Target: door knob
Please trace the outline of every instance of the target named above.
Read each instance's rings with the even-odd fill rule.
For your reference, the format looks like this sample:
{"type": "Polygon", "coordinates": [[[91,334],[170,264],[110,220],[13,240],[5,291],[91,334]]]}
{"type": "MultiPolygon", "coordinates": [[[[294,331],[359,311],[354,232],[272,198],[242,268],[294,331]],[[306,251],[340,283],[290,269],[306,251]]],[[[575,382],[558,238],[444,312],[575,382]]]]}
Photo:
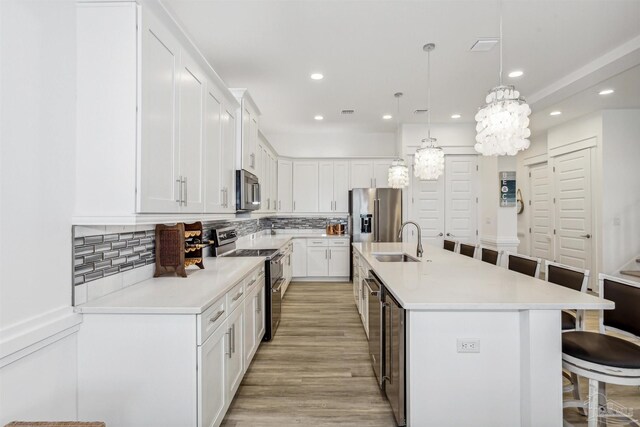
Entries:
{"type": "Polygon", "coordinates": [[[586,235],[582,235],[579,237],[583,237],[588,239],[592,237],[591,236],[590,234],[584,234],[586,235]]]}
{"type": "Polygon", "coordinates": [[[438,237],[442,237],[443,235],[443,234],[441,231],[438,235],[438,237]]]}
{"type": "Polygon", "coordinates": [[[451,237],[456,237],[454,236],[450,233],[446,233],[446,236],[451,237]]]}

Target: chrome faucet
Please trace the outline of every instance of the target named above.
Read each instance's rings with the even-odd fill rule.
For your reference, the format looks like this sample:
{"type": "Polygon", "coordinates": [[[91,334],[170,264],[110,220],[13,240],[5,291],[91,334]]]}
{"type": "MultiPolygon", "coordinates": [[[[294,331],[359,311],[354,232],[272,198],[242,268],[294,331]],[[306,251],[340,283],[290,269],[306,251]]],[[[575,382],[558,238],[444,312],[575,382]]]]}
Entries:
{"type": "Polygon", "coordinates": [[[402,233],[405,226],[409,224],[413,224],[416,227],[418,235],[417,238],[418,240],[416,253],[417,251],[417,257],[422,257],[423,253],[423,249],[421,241],[421,229],[420,227],[416,222],[412,221],[407,221],[402,224],[398,233],[398,238],[402,238],[402,233]]]}

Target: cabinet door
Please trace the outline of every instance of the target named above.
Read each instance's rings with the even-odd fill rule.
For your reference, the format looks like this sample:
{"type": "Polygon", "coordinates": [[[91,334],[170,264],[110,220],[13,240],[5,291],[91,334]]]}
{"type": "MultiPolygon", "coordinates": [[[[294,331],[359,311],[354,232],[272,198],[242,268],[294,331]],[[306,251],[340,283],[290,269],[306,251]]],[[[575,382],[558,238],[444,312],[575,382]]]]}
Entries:
{"type": "Polygon", "coordinates": [[[271,186],[270,184],[272,205],[270,211],[276,211],[278,207],[277,205],[278,195],[277,172],[277,160],[274,154],[271,158],[271,186]]]}
{"type": "Polygon", "coordinates": [[[348,205],[349,197],[348,199],[349,183],[349,161],[336,161],[333,165],[333,191],[334,207],[333,211],[339,213],[348,213],[348,205]]]}
{"type": "Polygon", "coordinates": [[[328,276],[328,265],[329,261],[328,259],[329,249],[326,247],[307,247],[307,275],[310,277],[323,277],[328,276]]]}
{"type": "Polygon", "coordinates": [[[278,212],[292,212],[292,161],[280,160],[278,162],[278,204],[277,208],[278,212]]]}
{"type": "Polygon", "coordinates": [[[244,351],[244,371],[246,371],[257,348],[256,335],[257,335],[256,328],[257,301],[256,297],[257,293],[257,289],[246,296],[244,303],[244,339],[243,343],[244,351]]]}
{"type": "Polygon", "coordinates": [[[310,161],[296,161],[293,165],[293,212],[308,212],[313,213],[318,212],[318,191],[319,187],[318,176],[318,162],[310,161]]]}
{"type": "Polygon", "coordinates": [[[367,287],[363,285],[362,292],[362,312],[361,317],[367,338],[369,337],[369,292],[367,287]]]}
{"type": "Polygon", "coordinates": [[[144,22],[142,38],[142,77],[141,150],[139,184],[139,213],[180,212],[179,195],[179,186],[178,143],[177,123],[178,111],[178,83],[180,76],[180,53],[178,41],[158,22],[149,14],[144,22]]]}
{"type": "Polygon", "coordinates": [[[292,265],[292,277],[307,277],[307,252],[306,241],[303,239],[294,239],[293,242],[292,265]]]}
{"type": "Polygon", "coordinates": [[[369,188],[373,187],[373,162],[366,160],[351,160],[350,183],[351,189],[356,188],[369,188]]]}
{"type": "Polygon", "coordinates": [[[318,166],[319,172],[319,181],[318,196],[319,212],[329,213],[334,211],[334,194],[333,190],[334,178],[334,169],[333,162],[319,162],[318,166]]]}
{"type": "Polygon", "coordinates": [[[329,270],[328,274],[332,277],[348,277],[350,265],[349,264],[349,257],[350,247],[331,247],[329,250],[329,270]]]}
{"type": "Polygon", "coordinates": [[[228,357],[228,347],[227,343],[228,339],[226,324],[223,323],[198,349],[198,427],[207,427],[218,426],[224,417],[225,413],[226,394],[225,369],[228,357]]]}
{"type": "Polygon", "coordinates": [[[259,285],[259,289],[256,295],[256,304],[255,308],[256,312],[255,320],[256,324],[255,328],[256,336],[256,345],[258,348],[264,336],[265,330],[265,321],[266,321],[264,308],[266,295],[265,294],[265,280],[263,276],[259,285]]]}
{"type": "Polygon", "coordinates": [[[249,153],[250,161],[250,166],[254,174],[258,175],[259,171],[260,165],[258,157],[260,153],[258,151],[258,126],[257,119],[253,113],[250,122],[250,128],[249,145],[250,155],[249,153]]]}
{"type": "Polygon", "coordinates": [[[235,310],[227,319],[227,332],[230,337],[230,355],[227,361],[226,377],[227,391],[227,400],[231,401],[241,382],[244,372],[243,368],[244,356],[243,349],[244,321],[244,308],[241,304],[235,310]]]}
{"type": "Polygon", "coordinates": [[[374,163],[374,186],[377,188],[389,188],[388,179],[388,175],[389,167],[391,166],[392,160],[388,159],[386,160],[376,160],[374,163]]]}
{"type": "Polygon", "coordinates": [[[252,141],[251,134],[251,123],[252,119],[250,110],[245,106],[243,101],[242,114],[242,130],[241,139],[242,161],[242,168],[255,174],[255,166],[253,163],[254,159],[251,145],[252,141]]]}
{"type": "Polygon", "coordinates": [[[184,201],[181,211],[186,212],[204,212],[204,197],[203,186],[204,178],[202,157],[204,152],[203,130],[205,83],[204,74],[190,57],[183,51],[182,58],[180,87],[179,91],[180,95],[179,134],[179,162],[180,174],[183,180],[183,197],[184,201]]]}
{"type": "Polygon", "coordinates": [[[235,212],[235,164],[237,134],[236,125],[236,118],[233,112],[225,108],[222,118],[222,153],[221,157],[222,161],[220,168],[222,175],[221,182],[224,195],[223,205],[226,212],[235,212]]]}
{"type": "Polygon", "coordinates": [[[223,167],[222,156],[225,150],[223,150],[222,117],[221,111],[222,105],[219,99],[219,95],[208,88],[205,98],[205,114],[204,125],[205,129],[204,166],[205,180],[204,184],[205,192],[205,212],[212,213],[220,212],[224,210],[225,199],[222,168],[223,167]]]}

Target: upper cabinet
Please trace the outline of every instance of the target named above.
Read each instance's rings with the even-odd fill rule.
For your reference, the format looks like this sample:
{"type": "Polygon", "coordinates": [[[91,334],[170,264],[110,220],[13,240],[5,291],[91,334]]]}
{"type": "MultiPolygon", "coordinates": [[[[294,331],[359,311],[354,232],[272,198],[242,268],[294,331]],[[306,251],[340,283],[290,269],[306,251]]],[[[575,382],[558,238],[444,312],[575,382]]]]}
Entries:
{"type": "Polygon", "coordinates": [[[237,126],[238,132],[237,136],[236,155],[236,165],[237,169],[244,169],[256,175],[261,167],[259,160],[259,140],[258,136],[260,111],[251,97],[247,89],[241,88],[235,88],[230,90],[240,104],[236,116],[238,121],[237,126]]]}
{"type": "MultiPolygon", "coordinates": [[[[235,168],[238,110],[242,107],[163,8],[152,3],[87,3],[77,5],[77,61],[78,65],[77,106],[78,127],[76,149],[76,203],[73,220],[75,224],[118,224],[180,220],[198,218],[207,213],[234,212],[235,168]]],[[[247,127],[257,136],[257,108],[247,127]]]]}
{"type": "Polygon", "coordinates": [[[319,164],[319,211],[325,213],[348,213],[349,172],[349,161],[321,161],[319,164]]]}
{"type": "Polygon", "coordinates": [[[293,162],[289,160],[277,160],[277,191],[278,201],[277,210],[278,212],[287,213],[292,212],[293,206],[293,191],[292,176],[293,162]]]}
{"type": "Polygon", "coordinates": [[[293,161],[293,212],[300,213],[314,213],[319,212],[319,170],[317,161],[293,161]]]}
{"type": "Polygon", "coordinates": [[[363,159],[351,160],[351,171],[350,188],[388,188],[388,170],[392,163],[392,159],[377,159],[373,160],[363,159]]]}

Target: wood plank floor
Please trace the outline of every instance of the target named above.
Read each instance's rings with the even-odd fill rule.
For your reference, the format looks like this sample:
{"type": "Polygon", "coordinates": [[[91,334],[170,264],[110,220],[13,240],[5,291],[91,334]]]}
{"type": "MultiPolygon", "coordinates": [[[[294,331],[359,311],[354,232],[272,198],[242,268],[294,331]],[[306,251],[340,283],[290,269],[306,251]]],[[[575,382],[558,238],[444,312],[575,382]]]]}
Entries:
{"type": "Polygon", "coordinates": [[[367,339],[354,303],[351,283],[292,283],[287,291],[282,307],[282,319],[275,337],[271,342],[261,344],[222,424],[227,427],[256,426],[395,426],[394,419],[388,403],[379,391],[369,360],[367,339]]]}

